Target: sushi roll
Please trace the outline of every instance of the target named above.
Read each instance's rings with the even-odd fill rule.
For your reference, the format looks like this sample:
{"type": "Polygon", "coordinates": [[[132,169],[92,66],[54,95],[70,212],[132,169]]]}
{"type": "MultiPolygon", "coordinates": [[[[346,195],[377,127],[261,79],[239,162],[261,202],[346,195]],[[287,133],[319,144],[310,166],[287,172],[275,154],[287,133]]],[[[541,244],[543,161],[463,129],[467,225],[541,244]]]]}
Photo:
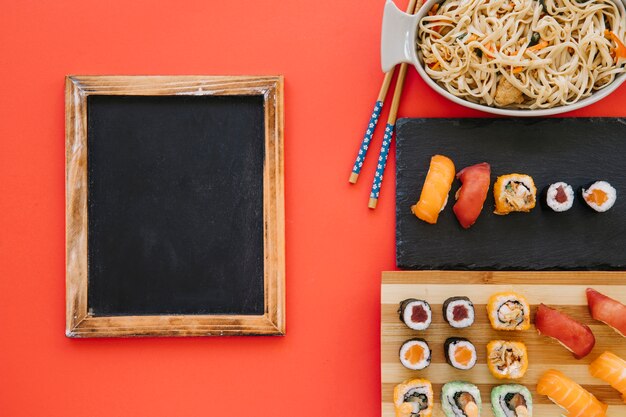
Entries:
{"type": "Polygon", "coordinates": [[[477,386],[471,383],[462,381],[454,381],[444,384],[442,387],[441,399],[442,409],[446,417],[480,417],[481,404],[482,405],[480,392],[477,386]]]}
{"type": "Polygon", "coordinates": [[[555,212],[564,212],[568,210],[573,206],[575,195],[573,188],[568,184],[564,182],[557,182],[550,185],[545,191],[544,200],[547,206],[555,212]]]}
{"type": "Polygon", "coordinates": [[[530,392],[525,386],[516,384],[505,384],[493,388],[491,392],[491,403],[493,412],[495,417],[532,417],[532,396],[530,392]]]}
{"type": "Polygon", "coordinates": [[[431,382],[425,379],[411,379],[395,386],[393,395],[396,417],[432,417],[434,397],[431,382]]]}
{"type": "Polygon", "coordinates": [[[429,366],[431,361],[431,352],[428,344],[424,339],[418,338],[413,338],[404,342],[400,349],[399,355],[401,363],[407,368],[413,370],[420,370],[429,366]]]}
{"type": "Polygon", "coordinates": [[[465,370],[471,369],[476,364],[477,356],[475,347],[468,339],[459,337],[449,337],[444,343],[444,350],[446,361],[456,369],[465,370]]]}
{"type": "Polygon", "coordinates": [[[428,328],[432,321],[432,309],[427,301],[410,298],[402,301],[398,311],[400,320],[413,330],[424,330],[428,328]]]}
{"type": "Polygon", "coordinates": [[[517,330],[526,330],[530,328],[530,307],[526,298],[513,292],[503,292],[494,294],[489,299],[487,305],[487,310],[490,322],[492,326],[495,330],[506,330],[510,331],[517,330]]]}
{"type": "Polygon", "coordinates": [[[532,177],[524,174],[509,174],[498,177],[494,185],[495,210],[494,213],[500,215],[505,215],[514,212],[528,212],[534,208],[536,204],[536,194],[537,190],[532,177]]]}
{"type": "Polygon", "coordinates": [[[616,200],[617,194],[615,188],[605,181],[596,181],[587,188],[582,188],[582,196],[587,205],[594,210],[598,212],[605,212],[613,206],[616,200]]]}
{"type": "Polygon", "coordinates": [[[523,377],[529,365],[527,350],[525,344],[521,342],[498,340],[493,340],[488,343],[487,348],[487,362],[488,368],[494,377],[501,379],[518,379],[523,377]]]}
{"type": "Polygon", "coordinates": [[[468,297],[460,296],[451,297],[446,300],[443,305],[443,313],[444,319],[452,328],[465,328],[470,326],[474,323],[475,313],[473,304],[468,297]]]}
{"type": "Polygon", "coordinates": [[[431,224],[436,224],[438,219],[439,214],[445,207],[447,203],[449,194],[455,175],[455,167],[453,161],[446,157],[441,155],[434,155],[431,159],[429,169],[418,202],[410,208],[415,216],[424,221],[431,224]]]}

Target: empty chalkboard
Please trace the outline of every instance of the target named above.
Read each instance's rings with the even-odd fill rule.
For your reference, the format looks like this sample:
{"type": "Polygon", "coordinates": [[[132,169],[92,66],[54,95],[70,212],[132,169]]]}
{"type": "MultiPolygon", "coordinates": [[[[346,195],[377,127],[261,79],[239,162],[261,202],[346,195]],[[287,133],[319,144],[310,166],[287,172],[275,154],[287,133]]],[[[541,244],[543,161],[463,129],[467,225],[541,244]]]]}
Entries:
{"type": "MultiPolygon", "coordinates": [[[[271,282],[283,274],[273,255],[273,240],[282,233],[276,203],[282,204],[274,181],[282,170],[276,156],[282,118],[276,108],[281,78],[261,78],[264,88],[243,84],[254,80],[235,80],[234,84],[206,85],[207,80],[183,80],[191,84],[181,92],[179,83],[164,84],[164,78],[128,77],[135,87],[113,94],[102,88],[85,95],[83,107],[86,137],[80,140],[86,145],[86,254],[86,292],[85,319],[99,320],[100,334],[82,322],[74,322],[67,333],[72,336],[240,334],[282,334],[282,309],[277,304],[282,286],[271,282]],[[158,82],[161,94],[144,93],[146,81],[158,82]]],[[[70,249],[68,245],[68,291],[71,286],[70,249]]],[[[82,182],[76,178],[71,182],[68,168],[68,189],[82,182]]],[[[85,90],[84,83],[70,79],[70,83],[85,90]]],[[[74,151],[68,142],[68,153],[74,151]]]]}

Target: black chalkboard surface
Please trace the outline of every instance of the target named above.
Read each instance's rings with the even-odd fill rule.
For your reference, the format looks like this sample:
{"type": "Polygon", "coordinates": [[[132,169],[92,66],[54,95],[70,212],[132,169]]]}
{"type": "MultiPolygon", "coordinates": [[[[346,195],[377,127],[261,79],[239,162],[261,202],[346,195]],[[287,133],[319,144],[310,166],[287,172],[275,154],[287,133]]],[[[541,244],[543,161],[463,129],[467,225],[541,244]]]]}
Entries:
{"type": "Polygon", "coordinates": [[[263,269],[263,199],[264,119],[263,96],[101,96],[95,95],[88,98],[88,271],[89,277],[88,308],[96,316],[172,314],[262,314],[264,306],[263,269]]]}
{"type": "Polygon", "coordinates": [[[398,267],[412,269],[543,270],[626,269],[626,172],[623,165],[626,152],[626,120],[606,118],[519,119],[402,119],[397,124],[396,257],[398,267]],[[616,204],[609,212],[599,214],[586,207],[578,191],[574,207],[566,213],[556,213],[539,205],[530,213],[515,213],[504,216],[493,215],[494,199],[491,189],[483,210],[475,225],[466,231],[460,227],[451,208],[460,183],[455,181],[450,192],[448,205],[440,215],[437,225],[425,224],[412,214],[410,208],[418,199],[433,154],[444,154],[454,161],[457,171],[467,166],[486,161],[492,166],[492,186],[497,176],[512,173],[528,174],[532,176],[539,191],[553,182],[564,181],[576,188],[597,180],[607,180],[617,189],[618,197],[616,204]]]}

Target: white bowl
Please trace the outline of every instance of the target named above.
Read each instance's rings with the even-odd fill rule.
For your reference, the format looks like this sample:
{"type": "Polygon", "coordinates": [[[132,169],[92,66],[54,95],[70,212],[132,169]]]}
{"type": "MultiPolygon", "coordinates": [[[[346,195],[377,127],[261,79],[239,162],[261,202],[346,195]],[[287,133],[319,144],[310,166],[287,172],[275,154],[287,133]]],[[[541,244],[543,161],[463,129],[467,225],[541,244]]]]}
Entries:
{"type": "MultiPolygon", "coordinates": [[[[558,114],[582,108],[598,101],[610,94],[626,80],[626,73],[618,74],[610,85],[593,93],[588,97],[580,100],[572,104],[537,110],[499,108],[471,102],[450,93],[444,88],[436,83],[425,71],[416,50],[416,39],[418,23],[439,0],[427,0],[415,15],[409,15],[398,9],[392,0],[387,0],[384,11],[382,30],[381,51],[381,62],[383,72],[387,72],[400,63],[406,63],[413,64],[419,74],[430,87],[441,95],[454,102],[466,107],[490,113],[507,116],[528,117],[534,117],[558,114]]],[[[626,16],[624,5],[625,0],[620,0],[616,2],[622,16],[626,16]]]]}

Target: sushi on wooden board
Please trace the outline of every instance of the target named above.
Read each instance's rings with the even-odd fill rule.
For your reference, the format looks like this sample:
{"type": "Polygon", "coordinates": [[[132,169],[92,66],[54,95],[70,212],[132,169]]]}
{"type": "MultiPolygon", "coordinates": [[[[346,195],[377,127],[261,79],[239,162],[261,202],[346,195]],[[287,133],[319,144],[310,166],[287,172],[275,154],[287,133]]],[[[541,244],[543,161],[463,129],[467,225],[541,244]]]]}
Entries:
{"type": "MultiPolygon", "coordinates": [[[[478,417],[555,417],[563,412],[547,395],[537,393],[537,385],[544,373],[551,369],[562,372],[569,379],[596,398],[599,403],[606,404],[606,417],[626,417],[626,404],[619,389],[625,384],[617,377],[621,375],[615,368],[626,356],[626,339],[603,322],[593,318],[587,302],[587,288],[608,296],[616,303],[604,301],[607,310],[619,311],[622,301],[626,301],[626,272],[519,272],[408,271],[384,273],[381,291],[381,332],[382,408],[384,417],[396,417],[393,399],[394,387],[406,380],[418,378],[430,382],[433,394],[432,417],[447,417],[444,402],[443,387],[449,383],[468,383],[478,388],[483,404],[478,409],[478,417]],[[557,341],[537,333],[534,318],[541,302],[567,315],[577,322],[589,327],[595,336],[596,342],[592,351],[582,359],[577,359],[557,341]],[[520,380],[498,379],[490,372],[488,364],[488,343],[499,340],[524,344],[527,352],[528,366],[520,380]],[[508,301],[525,299],[530,309],[530,328],[526,330],[502,330],[494,328],[490,320],[487,306],[492,295],[509,293],[501,307],[508,301]],[[400,301],[412,298],[428,302],[432,313],[430,327],[420,331],[412,330],[399,320],[397,312],[400,301]],[[405,341],[417,337],[428,342],[431,360],[428,367],[415,371],[404,368],[398,357],[398,350],[405,341]],[[446,321],[444,303],[452,297],[466,297],[472,304],[475,315],[470,327],[454,328],[446,321]],[[476,350],[476,363],[471,369],[462,369],[447,362],[445,347],[447,339],[471,341],[476,350]],[[604,351],[609,351],[621,360],[599,359],[604,351]],[[598,377],[592,376],[589,365],[598,360],[596,365],[598,377]],[[492,402],[491,398],[496,398],[498,403],[492,402]],[[511,410],[519,410],[514,415],[511,410]]],[[[467,405],[468,395],[459,396],[449,404],[452,410],[461,410],[467,405]]],[[[607,314],[604,319],[614,323],[616,314],[607,314]]],[[[509,306],[502,311],[507,316],[516,309],[509,306]]],[[[516,311],[514,323],[523,323],[516,311]]],[[[461,350],[459,359],[467,355],[461,350]]]]}

